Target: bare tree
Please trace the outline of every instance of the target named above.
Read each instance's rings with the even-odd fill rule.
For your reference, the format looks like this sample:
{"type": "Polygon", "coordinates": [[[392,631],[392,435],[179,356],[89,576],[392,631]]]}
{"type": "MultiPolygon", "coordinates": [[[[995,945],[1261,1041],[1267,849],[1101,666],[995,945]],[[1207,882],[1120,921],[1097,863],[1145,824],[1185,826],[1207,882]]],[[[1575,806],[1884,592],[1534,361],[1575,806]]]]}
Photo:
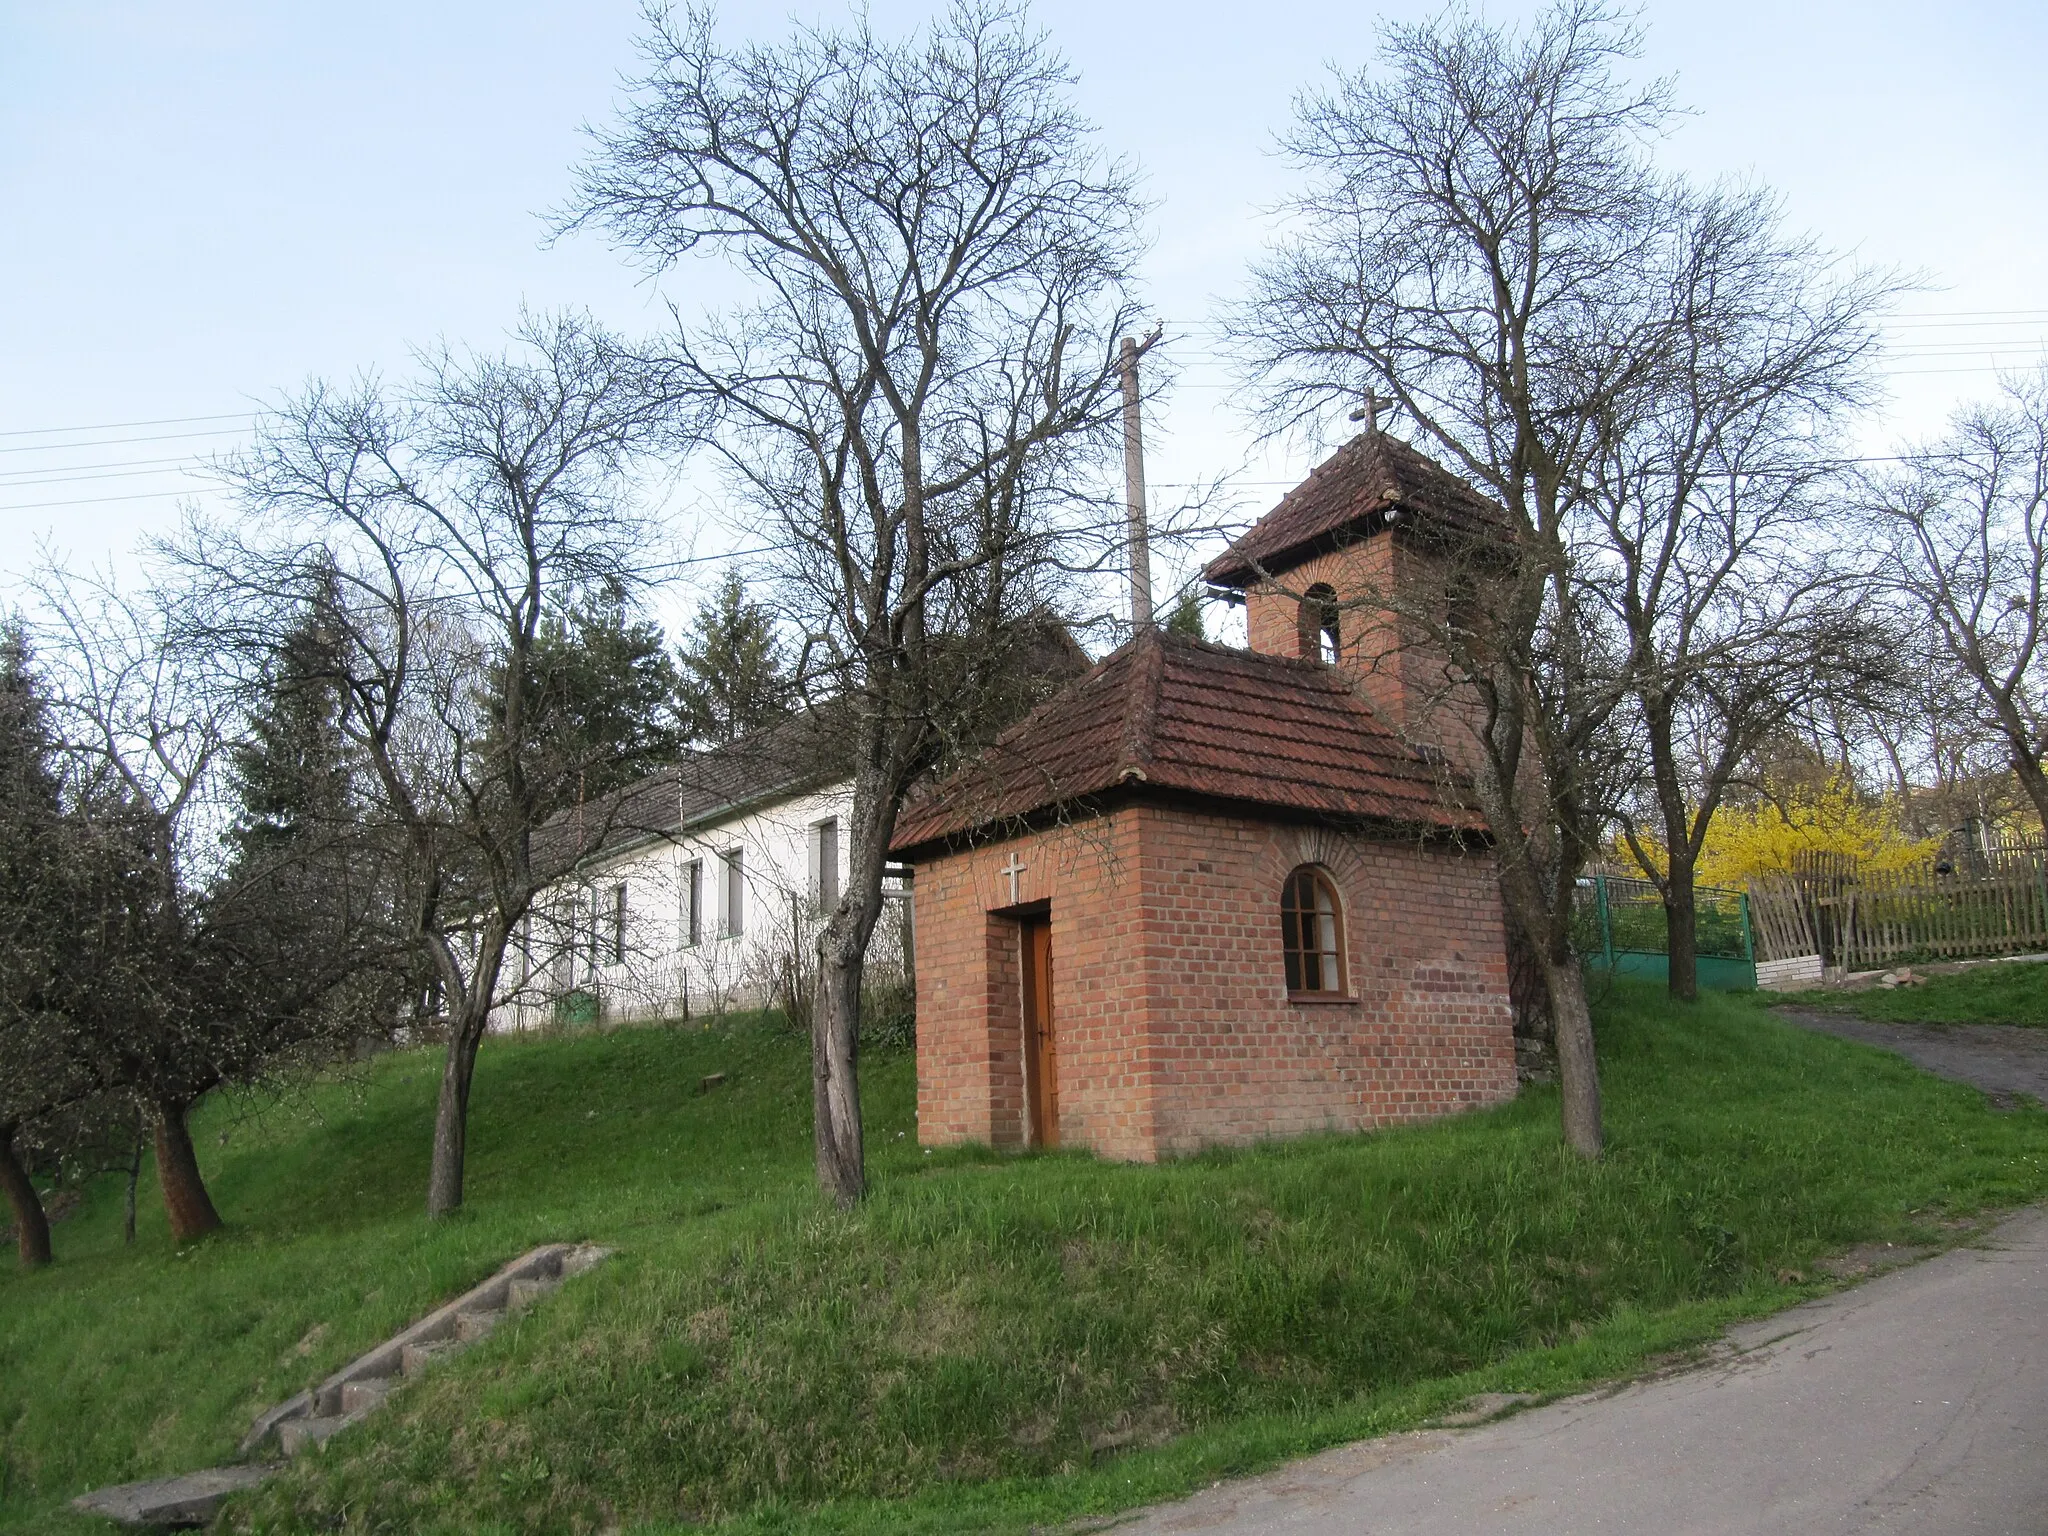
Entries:
{"type": "Polygon", "coordinates": [[[994,662],[1015,618],[1042,602],[1044,577],[1066,534],[1101,515],[1068,495],[1106,447],[1118,408],[1114,343],[1130,316],[1121,298],[1137,251],[1139,206],[1127,171],[1101,161],[1070,101],[1071,75],[1015,10],[960,3],[911,42],[880,38],[861,19],[844,31],[804,30],[780,46],[720,47],[707,11],[648,10],[647,70],[621,123],[601,135],[570,223],[596,226],[656,269],[697,251],[721,254],[752,278],[758,302],[678,335],[665,365],[673,399],[698,410],[742,493],[795,550],[782,576],[853,714],[849,882],[822,930],[814,1041],[817,1154],[821,1185],[843,1204],[865,1191],[856,1054],[863,963],[883,904],[883,873],[900,800],[935,748],[945,638],[994,662]]]}
{"type": "Polygon", "coordinates": [[[1589,603],[1615,627],[1643,745],[1659,849],[1653,853],[1630,831],[1631,846],[1665,899],[1671,994],[1697,997],[1694,872],[1715,811],[1750,752],[1828,690],[1838,701],[1883,669],[1883,648],[1831,554],[1829,522],[1841,509],[1832,425],[1871,398],[1866,363],[1878,345],[1875,316],[1894,285],[1884,274],[1842,270],[1807,241],[1783,237],[1775,202],[1757,189],[1694,192],[1672,185],[1660,204],[1665,233],[1644,272],[1637,342],[1651,365],[1611,399],[1566,532],[1589,603]]]}
{"type": "Polygon", "coordinates": [[[506,950],[544,879],[532,863],[532,833],[552,814],[577,800],[590,743],[552,719],[535,658],[545,616],[581,595],[632,591],[647,531],[633,509],[631,472],[659,417],[631,357],[585,319],[527,317],[509,355],[423,355],[417,383],[396,391],[369,380],[346,392],[316,383],[263,424],[255,448],[226,467],[250,515],[238,528],[192,527],[180,554],[209,593],[209,628],[221,648],[261,656],[313,605],[332,634],[340,726],[368,779],[366,816],[386,839],[398,880],[394,920],[419,962],[424,1015],[445,1018],[446,1042],[426,1207],[436,1217],[463,1202],[468,1100],[476,1057],[500,990],[506,950]]]}
{"type": "Polygon", "coordinates": [[[361,947],[368,896],[331,849],[301,841],[284,857],[230,859],[222,846],[229,809],[221,772],[235,731],[246,724],[209,648],[194,643],[178,590],[163,581],[130,593],[102,579],[51,570],[39,579],[58,750],[65,764],[59,801],[43,818],[51,851],[28,898],[43,905],[58,930],[46,935],[33,1010],[8,1007],[10,1068],[44,1085],[41,1123],[65,1156],[84,1155],[104,1129],[149,1125],[169,1226],[180,1241],[220,1226],[186,1126],[192,1107],[223,1083],[256,1081],[320,1063],[375,1028],[362,1015],[372,956],[361,947]]]}
{"type": "Polygon", "coordinates": [[[1969,690],[1969,702],[1983,730],[1999,742],[2014,775],[2044,826],[2048,828],[2048,777],[2041,760],[2048,747],[2048,646],[2044,646],[2042,602],[2048,575],[2048,369],[2032,376],[2005,380],[1998,400],[1962,410],[1944,439],[1910,461],[1907,471],[1870,481],[1868,496],[1878,581],[1904,602],[1911,621],[1923,627],[1957,682],[1969,690]]]}
{"type": "Polygon", "coordinates": [[[1873,696],[1827,710],[1823,729],[1847,775],[1867,777],[1886,786],[1899,804],[1904,831],[1913,838],[1962,835],[1962,853],[1987,851],[1995,829],[2020,819],[2033,808],[2014,771],[2002,732],[1988,726],[1975,682],[1957,666],[1945,646],[1933,636],[1915,604],[1879,587],[1869,592],[1869,618],[1889,639],[1890,679],[1873,696]]]}
{"type": "Polygon", "coordinates": [[[207,882],[209,783],[224,744],[222,701],[209,684],[202,658],[180,642],[177,618],[163,590],[127,592],[108,579],[50,570],[39,578],[55,710],[67,750],[80,759],[72,804],[98,875],[94,897],[100,943],[92,986],[72,988],[64,1024],[103,1088],[131,1093],[152,1128],[160,1187],[173,1236],[184,1241],[220,1227],[220,1218],[204,1183],[186,1122],[192,1106],[233,1071],[231,1039],[202,975],[201,909],[207,882]]]}
{"type": "Polygon", "coordinates": [[[1667,84],[1629,85],[1621,67],[1640,52],[1637,28],[1602,0],[1562,0],[1520,33],[1453,10],[1435,22],[1384,28],[1382,76],[1341,75],[1328,90],[1304,95],[1287,147],[1314,179],[1293,206],[1298,228],[1256,271],[1252,298],[1233,323],[1237,341],[1278,425],[1309,423],[1366,395],[1391,402],[1429,444],[1505,508],[1508,525],[1490,549],[1473,552],[1434,612],[1434,641],[1475,742],[1474,783],[1496,837],[1507,926],[1532,946],[1548,996],[1559,1056],[1565,1138],[1584,1155],[1598,1156],[1603,1138],[1590,1017],[1570,931],[1577,880],[1608,816],[1612,720],[1625,695],[1626,669],[1578,580],[1570,538],[1621,401],[1642,388],[1669,353],[1654,328],[1670,201],[1645,148],[1671,117],[1667,84]]]}

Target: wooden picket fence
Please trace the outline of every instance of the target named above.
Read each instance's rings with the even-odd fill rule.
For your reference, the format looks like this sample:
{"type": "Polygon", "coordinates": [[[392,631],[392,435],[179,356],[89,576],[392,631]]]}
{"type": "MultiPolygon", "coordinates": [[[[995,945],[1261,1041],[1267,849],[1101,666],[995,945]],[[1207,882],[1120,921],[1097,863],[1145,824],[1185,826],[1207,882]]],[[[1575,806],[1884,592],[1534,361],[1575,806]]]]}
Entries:
{"type": "Polygon", "coordinates": [[[1781,962],[1820,954],[1811,909],[1800,884],[1790,877],[1772,876],[1749,882],[1750,912],[1758,959],[1765,962],[1781,962]]]}
{"type": "Polygon", "coordinates": [[[2013,857],[1976,870],[1937,874],[1932,867],[1885,873],[1861,870],[1848,863],[1804,866],[1790,875],[1754,879],[1748,886],[1758,960],[1765,965],[1819,955],[1828,967],[1851,971],[1879,968],[1903,961],[1960,958],[2048,949],[2048,860],[2013,857]]]}
{"type": "Polygon", "coordinates": [[[2048,876],[2041,861],[2014,861],[1982,874],[1940,876],[1923,870],[1884,874],[1864,872],[1836,895],[1820,898],[1833,906],[1817,915],[1832,928],[1834,963],[1850,970],[1877,968],[1902,959],[1963,957],[2014,952],[2048,946],[2048,876]]]}

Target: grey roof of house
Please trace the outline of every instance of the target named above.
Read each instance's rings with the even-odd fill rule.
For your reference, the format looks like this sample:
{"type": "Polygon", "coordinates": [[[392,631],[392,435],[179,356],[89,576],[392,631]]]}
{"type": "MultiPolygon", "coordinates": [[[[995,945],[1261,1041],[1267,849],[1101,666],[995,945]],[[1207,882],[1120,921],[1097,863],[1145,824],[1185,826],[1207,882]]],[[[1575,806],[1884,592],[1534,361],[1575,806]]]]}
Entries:
{"type": "Polygon", "coordinates": [[[744,810],[792,797],[846,775],[845,733],[836,729],[829,711],[811,711],[761,729],[723,745],[686,755],[681,761],[580,806],[560,812],[534,833],[532,863],[543,879],[555,879],[592,860],[606,859],[650,842],[671,839],[744,810]]]}

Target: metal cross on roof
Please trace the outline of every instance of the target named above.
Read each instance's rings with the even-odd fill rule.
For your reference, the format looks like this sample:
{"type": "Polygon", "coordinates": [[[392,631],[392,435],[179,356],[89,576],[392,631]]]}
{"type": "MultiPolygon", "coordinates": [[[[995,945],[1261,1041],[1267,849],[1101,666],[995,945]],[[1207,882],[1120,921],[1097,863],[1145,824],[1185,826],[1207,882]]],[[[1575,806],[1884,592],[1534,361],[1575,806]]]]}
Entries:
{"type": "Polygon", "coordinates": [[[1350,412],[1350,419],[1354,422],[1366,422],[1368,434],[1377,435],[1379,429],[1378,422],[1379,412],[1394,406],[1397,402],[1390,398],[1379,396],[1369,388],[1364,395],[1364,404],[1350,412]]]}

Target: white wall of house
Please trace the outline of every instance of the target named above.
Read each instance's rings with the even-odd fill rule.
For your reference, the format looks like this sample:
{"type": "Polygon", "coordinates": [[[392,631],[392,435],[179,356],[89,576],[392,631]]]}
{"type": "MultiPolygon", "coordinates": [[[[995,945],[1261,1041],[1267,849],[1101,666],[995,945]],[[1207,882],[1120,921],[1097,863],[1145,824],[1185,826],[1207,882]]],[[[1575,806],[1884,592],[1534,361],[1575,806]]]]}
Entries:
{"type": "MultiPolygon", "coordinates": [[[[494,1013],[493,1028],[521,1030],[558,1022],[565,994],[594,993],[604,1020],[698,1016],[769,1004],[791,960],[805,965],[817,932],[847,879],[846,829],[853,793],[851,781],[764,802],[590,859],[542,895],[507,963],[507,999],[494,1013]]],[[[894,888],[871,950],[871,974],[908,969],[908,898],[894,888]]]]}

